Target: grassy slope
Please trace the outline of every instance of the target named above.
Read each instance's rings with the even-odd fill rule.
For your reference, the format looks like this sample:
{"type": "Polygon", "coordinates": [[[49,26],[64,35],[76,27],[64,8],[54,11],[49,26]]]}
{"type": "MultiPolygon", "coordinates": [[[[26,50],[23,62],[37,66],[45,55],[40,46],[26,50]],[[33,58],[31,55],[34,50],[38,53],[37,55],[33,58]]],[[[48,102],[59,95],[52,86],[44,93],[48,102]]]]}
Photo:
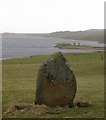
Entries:
{"type": "MultiPolygon", "coordinates": [[[[64,118],[69,117],[76,118],[103,117],[104,109],[104,81],[104,61],[99,59],[102,57],[100,56],[104,53],[84,53],[82,54],[65,54],[65,56],[71,65],[76,75],[77,79],[77,83],[78,87],[77,92],[75,99],[75,101],[87,101],[92,104],[90,107],[86,108],[75,108],[77,107],[71,108],[66,108],[68,107],[60,108],[58,107],[46,109],[46,111],[53,111],[51,112],[58,110],[60,114],[44,114],[45,110],[45,109],[41,109],[37,109],[39,110],[33,112],[33,114],[31,111],[27,111],[24,113],[18,112],[15,114],[8,114],[2,117],[52,117],[60,117],[64,118]]],[[[37,77],[38,70],[40,66],[49,56],[36,56],[31,58],[15,59],[3,61],[3,113],[10,105],[17,104],[23,104],[27,106],[29,106],[34,103],[35,95],[35,81],[37,77]]]]}
{"type": "Polygon", "coordinates": [[[80,31],[73,32],[69,31],[66,31],[54,32],[47,35],[45,36],[60,38],[70,39],[79,40],[92,40],[100,42],[102,42],[103,44],[104,40],[104,30],[102,29],[90,29],[92,30],[80,31]]]}

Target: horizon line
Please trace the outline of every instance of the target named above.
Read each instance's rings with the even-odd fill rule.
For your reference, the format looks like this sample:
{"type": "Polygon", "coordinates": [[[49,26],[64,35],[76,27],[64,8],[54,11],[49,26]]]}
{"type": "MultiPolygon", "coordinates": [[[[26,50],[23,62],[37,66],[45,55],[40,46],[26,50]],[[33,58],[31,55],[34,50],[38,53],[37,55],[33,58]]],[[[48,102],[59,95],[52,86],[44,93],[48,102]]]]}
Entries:
{"type": "Polygon", "coordinates": [[[0,34],[47,34],[61,32],[82,32],[92,30],[105,30],[105,28],[101,29],[96,29],[92,28],[94,29],[90,28],[92,29],[80,30],[72,30],[74,31],[66,30],[57,31],[49,32],[6,32],[8,31],[4,32],[0,32],[0,34]]]}

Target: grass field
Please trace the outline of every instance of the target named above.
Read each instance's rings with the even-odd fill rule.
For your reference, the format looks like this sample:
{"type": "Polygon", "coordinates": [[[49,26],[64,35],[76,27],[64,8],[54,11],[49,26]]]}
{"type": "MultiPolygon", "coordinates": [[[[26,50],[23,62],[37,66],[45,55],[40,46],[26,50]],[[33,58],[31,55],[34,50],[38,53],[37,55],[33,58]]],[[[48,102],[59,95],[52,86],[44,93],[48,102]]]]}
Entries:
{"type": "Polygon", "coordinates": [[[35,56],[28,58],[16,59],[4,60],[2,63],[2,78],[3,76],[2,87],[3,101],[2,105],[3,113],[3,117],[12,118],[36,118],[40,117],[45,118],[103,118],[104,116],[104,60],[101,60],[101,56],[103,56],[103,55],[102,51],[98,53],[83,53],[77,54],[79,53],[70,54],[72,53],[64,54],[66,58],[71,65],[71,67],[74,71],[77,79],[77,92],[76,96],[74,100],[75,102],[80,101],[86,101],[92,104],[88,107],[82,108],[72,107],[74,108],[62,107],[53,107],[51,108],[43,105],[39,107],[34,107],[35,93],[35,83],[37,76],[38,71],[40,66],[44,61],[48,59],[49,55],[43,55],[35,56]],[[8,112],[7,108],[14,109],[9,106],[13,106],[15,105],[19,106],[23,109],[11,110],[8,112]]]}

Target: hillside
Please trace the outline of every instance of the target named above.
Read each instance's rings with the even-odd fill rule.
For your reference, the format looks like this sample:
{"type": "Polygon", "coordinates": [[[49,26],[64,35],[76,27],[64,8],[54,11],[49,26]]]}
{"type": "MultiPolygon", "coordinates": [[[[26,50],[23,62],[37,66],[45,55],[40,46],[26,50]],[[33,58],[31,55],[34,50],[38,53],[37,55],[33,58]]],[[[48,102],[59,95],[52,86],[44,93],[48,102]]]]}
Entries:
{"type": "Polygon", "coordinates": [[[67,39],[82,40],[90,40],[94,41],[92,40],[97,41],[103,43],[104,41],[104,29],[89,29],[91,30],[81,31],[60,31],[49,33],[4,33],[1,35],[6,35],[4,36],[9,35],[17,35],[15,34],[19,35],[38,36],[47,37],[62,38],[67,39]]]}
{"type": "Polygon", "coordinates": [[[83,40],[93,40],[101,42],[105,41],[104,40],[104,30],[102,29],[90,29],[92,30],[80,31],[73,32],[69,31],[63,31],[55,32],[48,34],[47,34],[44,36],[50,37],[63,38],[68,39],[83,40]]]}

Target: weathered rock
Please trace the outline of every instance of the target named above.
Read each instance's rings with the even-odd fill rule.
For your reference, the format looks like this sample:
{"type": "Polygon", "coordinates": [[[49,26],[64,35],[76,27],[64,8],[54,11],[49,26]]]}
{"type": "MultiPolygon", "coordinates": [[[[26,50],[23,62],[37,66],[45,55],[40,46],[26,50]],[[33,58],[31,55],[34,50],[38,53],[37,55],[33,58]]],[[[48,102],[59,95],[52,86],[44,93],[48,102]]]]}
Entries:
{"type": "Polygon", "coordinates": [[[39,71],[38,76],[36,83],[36,95],[35,104],[43,104],[51,106],[63,106],[67,105],[71,106],[73,104],[73,100],[75,96],[77,87],[76,83],[76,79],[74,74],[72,70],[70,68],[69,63],[68,65],[67,61],[61,52],[56,52],[58,53],[55,53],[41,66],[39,71]]]}

